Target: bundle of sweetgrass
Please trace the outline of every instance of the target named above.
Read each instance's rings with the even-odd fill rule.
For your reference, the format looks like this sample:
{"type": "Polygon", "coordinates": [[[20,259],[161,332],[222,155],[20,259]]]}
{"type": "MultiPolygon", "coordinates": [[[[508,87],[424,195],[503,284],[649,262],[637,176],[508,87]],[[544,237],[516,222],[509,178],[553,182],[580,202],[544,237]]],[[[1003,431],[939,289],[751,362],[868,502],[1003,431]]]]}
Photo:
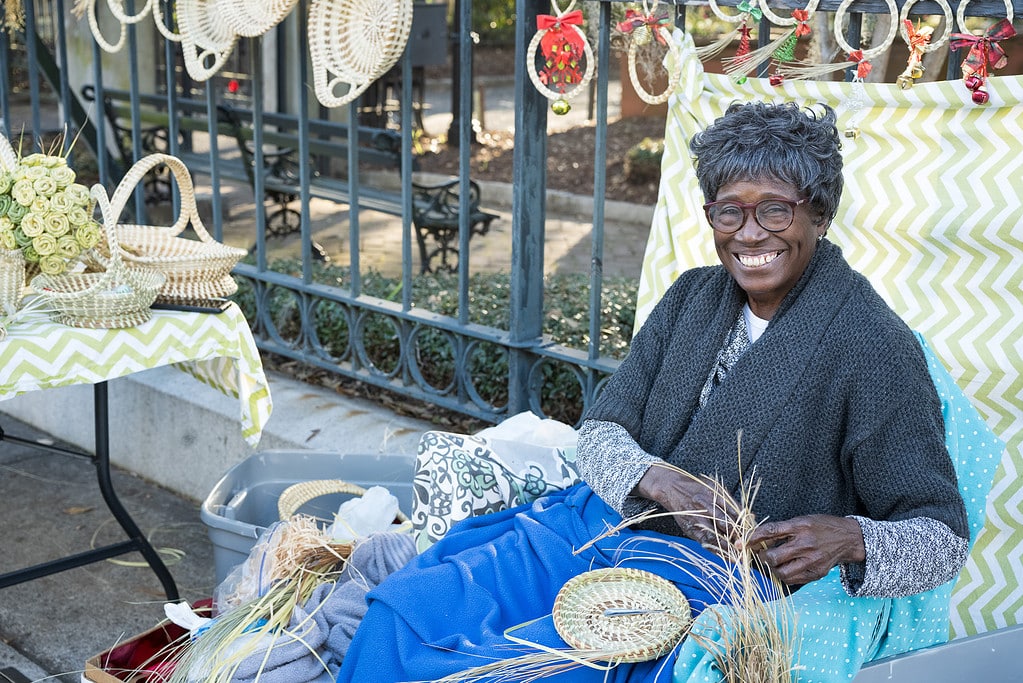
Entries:
{"type": "Polygon", "coordinates": [[[337,544],[331,542],[312,517],[296,516],[273,527],[274,543],[268,545],[268,551],[261,559],[265,573],[260,583],[264,588],[259,594],[222,612],[196,637],[174,643],[158,655],[171,671],[165,680],[169,683],[191,683],[197,681],[212,683],[227,683],[245,660],[261,651],[267,659],[272,647],[286,636],[300,642],[304,624],[295,627],[296,632],[289,630],[295,608],[304,605],[317,587],[324,583],[337,581],[346,564],[352,548],[351,543],[337,544]]]}

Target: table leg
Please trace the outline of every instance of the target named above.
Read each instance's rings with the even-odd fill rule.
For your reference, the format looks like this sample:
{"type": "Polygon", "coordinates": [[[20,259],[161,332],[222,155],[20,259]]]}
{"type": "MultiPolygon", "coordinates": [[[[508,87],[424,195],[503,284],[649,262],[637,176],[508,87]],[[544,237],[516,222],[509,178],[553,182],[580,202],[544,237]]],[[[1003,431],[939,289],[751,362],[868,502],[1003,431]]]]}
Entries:
{"type": "Polygon", "coordinates": [[[41,564],[0,575],[0,588],[14,585],[89,564],[134,551],[140,552],[161,583],[169,601],[176,602],[180,598],[174,580],[165,564],[119,500],[114,489],[110,473],[109,443],[108,399],[106,382],[98,382],[94,388],[95,454],[91,455],[54,446],[46,446],[33,441],[12,436],[0,431],[0,439],[67,455],[86,457],[92,461],[96,469],[97,479],[102,496],[109,510],[123,530],[129,536],[129,540],[101,547],[41,564]]]}

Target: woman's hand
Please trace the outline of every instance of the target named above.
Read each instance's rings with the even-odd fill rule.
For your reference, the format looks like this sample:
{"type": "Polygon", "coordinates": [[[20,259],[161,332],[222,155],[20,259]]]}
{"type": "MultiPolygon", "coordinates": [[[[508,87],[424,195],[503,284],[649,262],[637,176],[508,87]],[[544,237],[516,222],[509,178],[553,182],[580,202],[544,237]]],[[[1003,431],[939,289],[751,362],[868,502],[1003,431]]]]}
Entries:
{"type": "Polygon", "coordinates": [[[768,522],[761,525],[751,534],[746,544],[778,580],[788,585],[799,586],[824,577],[838,564],[861,562],[865,561],[865,549],[861,529],[855,519],[825,515],[808,515],[777,522],[768,522]]]}
{"type": "Polygon", "coordinates": [[[638,483],[633,493],[658,503],[669,512],[686,513],[674,515],[674,519],[685,537],[696,541],[706,548],[721,554],[720,548],[735,541],[736,520],[740,510],[739,506],[730,495],[709,479],[695,476],[673,468],[654,465],[650,467],[638,483]]]}

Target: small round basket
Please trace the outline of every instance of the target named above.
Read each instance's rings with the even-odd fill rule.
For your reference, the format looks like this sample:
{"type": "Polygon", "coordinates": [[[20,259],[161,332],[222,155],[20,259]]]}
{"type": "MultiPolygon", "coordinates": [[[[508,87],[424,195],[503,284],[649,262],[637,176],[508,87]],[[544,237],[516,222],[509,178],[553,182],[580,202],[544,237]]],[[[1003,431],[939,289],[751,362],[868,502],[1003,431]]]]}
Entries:
{"type": "MultiPolygon", "coordinates": [[[[158,153],[143,158],[132,167],[119,184],[110,201],[115,217],[119,217],[138,184],[148,172],[161,165],[166,165],[175,177],[181,196],[181,211],[174,224],[170,226],[123,224],[117,225],[116,236],[123,258],[129,269],[156,270],[165,275],[165,282],[158,295],[157,302],[174,304],[192,304],[229,296],[237,291],[237,284],[230,272],[246,253],[245,249],[226,245],[215,240],[205,228],[198,213],[193,184],[187,168],[181,160],[174,156],[158,153]],[[181,235],[190,226],[197,239],[190,239],[181,235]]],[[[102,267],[110,254],[105,249],[96,249],[96,259],[102,267]]]]}
{"type": "Polygon", "coordinates": [[[552,613],[555,629],[566,643],[577,650],[606,653],[605,661],[627,663],[646,661],[658,658],[668,653],[688,631],[692,619],[690,606],[685,596],[674,584],[650,572],[626,567],[614,567],[588,571],[566,582],[556,597],[552,613]]]}
{"type": "Polygon", "coordinates": [[[106,271],[86,273],[38,274],[31,281],[31,288],[46,301],[53,320],[70,326],[88,328],[123,328],[135,326],[150,320],[152,313],[150,308],[166,279],[163,274],[152,270],[128,270],[121,257],[121,252],[116,240],[115,224],[105,192],[101,186],[95,185],[91,193],[103,212],[109,257],[106,271]]]}

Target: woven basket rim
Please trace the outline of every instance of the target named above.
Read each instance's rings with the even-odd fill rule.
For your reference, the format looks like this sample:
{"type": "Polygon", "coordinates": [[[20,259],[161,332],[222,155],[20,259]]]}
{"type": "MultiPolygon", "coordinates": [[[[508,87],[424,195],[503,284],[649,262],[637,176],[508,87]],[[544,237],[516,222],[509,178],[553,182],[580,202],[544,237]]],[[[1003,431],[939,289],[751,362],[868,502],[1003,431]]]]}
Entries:
{"type": "MultiPolygon", "coordinates": [[[[318,479],[298,482],[287,487],[280,495],[278,499],[278,511],[279,519],[283,521],[288,519],[304,504],[318,497],[335,493],[340,493],[361,496],[367,492],[364,488],[356,484],[340,479],[318,479]]],[[[400,522],[408,521],[407,516],[399,510],[396,516],[400,522]]]]}

